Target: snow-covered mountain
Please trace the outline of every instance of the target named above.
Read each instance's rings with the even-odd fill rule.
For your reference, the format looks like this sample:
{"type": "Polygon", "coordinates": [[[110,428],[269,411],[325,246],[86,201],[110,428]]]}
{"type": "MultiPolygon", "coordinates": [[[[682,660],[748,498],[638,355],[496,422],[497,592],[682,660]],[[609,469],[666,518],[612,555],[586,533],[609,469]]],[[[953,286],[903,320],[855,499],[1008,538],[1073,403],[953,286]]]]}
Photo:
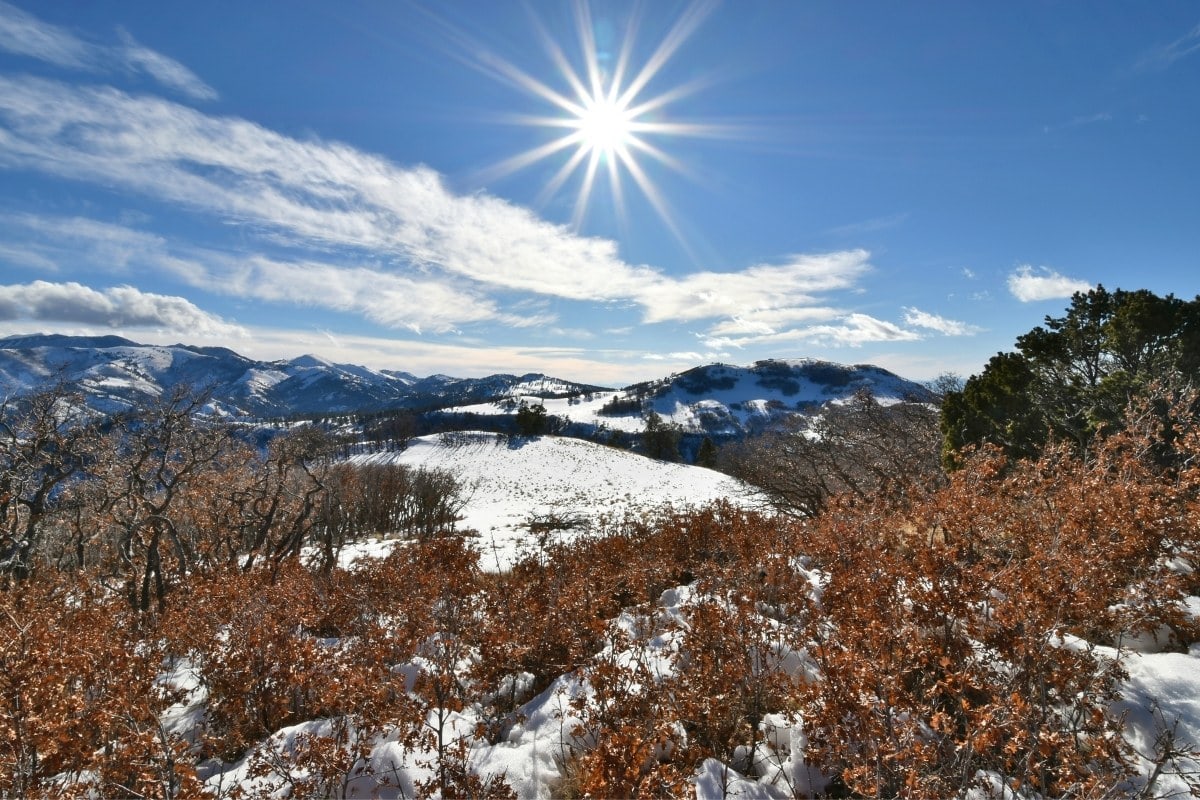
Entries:
{"type": "Polygon", "coordinates": [[[514,390],[551,395],[598,389],[541,375],[496,375],[478,379],[458,379],[440,375],[420,378],[405,372],[371,369],[357,365],[332,363],[313,354],[288,360],[267,362],[253,360],[228,349],[177,344],[168,346],[144,345],[117,336],[77,337],[50,334],[0,338],[0,396],[17,394],[61,380],[82,392],[93,407],[104,412],[118,411],[151,400],[182,384],[210,392],[212,412],[237,416],[271,417],[310,413],[334,413],[402,407],[422,409],[464,402],[478,402],[508,395],[514,390]]]}
{"type": "Polygon", "coordinates": [[[731,438],[755,431],[783,414],[813,411],[828,401],[838,402],[866,388],[882,401],[930,397],[927,388],[872,365],[849,366],[814,360],[765,360],[746,366],[715,364],[616,390],[531,373],[523,375],[498,374],[480,378],[454,378],[440,374],[422,378],[406,373],[331,362],[313,354],[272,362],[256,361],[225,348],[183,345],[143,345],[117,336],[77,337],[49,334],[0,338],[0,396],[22,393],[41,385],[62,381],[82,391],[91,406],[106,413],[121,410],[160,396],[181,384],[211,393],[210,411],[233,416],[278,417],[407,408],[494,417],[515,414],[520,402],[545,405],[547,413],[587,431],[641,432],[651,411],[687,434],[731,438]]]}
{"type": "Polygon", "coordinates": [[[757,430],[787,414],[812,412],[829,402],[842,402],[861,390],[868,390],[883,404],[905,400],[927,401],[933,398],[929,389],[922,384],[907,380],[879,367],[867,365],[850,366],[812,359],[794,360],[763,360],[746,367],[712,363],[655,381],[636,384],[617,391],[604,391],[547,399],[518,396],[516,387],[511,396],[492,402],[461,405],[447,411],[482,416],[516,413],[514,401],[545,405],[548,414],[575,425],[631,433],[642,432],[651,411],[686,435],[734,438],[757,430]]]}
{"type": "Polygon", "coordinates": [[[881,402],[898,402],[904,400],[930,401],[932,394],[925,386],[871,365],[845,365],[812,359],[788,360],[771,359],[756,362],[747,367],[718,364],[698,367],[662,380],[639,384],[626,388],[609,407],[628,407],[633,400],[688,432],[733,435],[754,429],[784,413],[813,411],[828,402],[843,401],[861,390],[867,390],[881,402]]]}

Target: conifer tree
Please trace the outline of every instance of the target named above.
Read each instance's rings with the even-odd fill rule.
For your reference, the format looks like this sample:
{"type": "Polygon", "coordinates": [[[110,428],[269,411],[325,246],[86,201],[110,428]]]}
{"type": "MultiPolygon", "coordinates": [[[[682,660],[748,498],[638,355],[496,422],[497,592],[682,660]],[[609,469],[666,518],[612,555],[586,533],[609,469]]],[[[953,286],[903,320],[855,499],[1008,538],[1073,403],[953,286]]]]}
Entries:
{"type": "Polygon", "coordinates": [[[991,359],[981,374],[969,378],[961,391],[947,393],[943,407],[944,451],[948,465],[965,446],[987,443],[1000,446],[1012,459],[1036,455],[1049,439],[1071,441],[1082,451],[1100,434],[1118,430],[1126,406],[1158,379],[1185,383],[1200,378],[1200,297],[1190,302],[1144,290],[1110,292],[1101,285],[1085,293],[1075,293],[1064,317],[1046,317],[1044,324],[1016,338],[1016,352],[1000,353],[991,359]]]}

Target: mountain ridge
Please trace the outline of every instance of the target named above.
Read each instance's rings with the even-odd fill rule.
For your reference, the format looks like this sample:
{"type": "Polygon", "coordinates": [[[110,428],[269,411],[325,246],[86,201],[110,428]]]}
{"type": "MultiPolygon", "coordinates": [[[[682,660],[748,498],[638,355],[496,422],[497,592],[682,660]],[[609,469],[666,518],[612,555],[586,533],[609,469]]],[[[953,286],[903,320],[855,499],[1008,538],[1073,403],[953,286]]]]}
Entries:
{"type": "Polygon", "coordinates": [[[783,413],[806,412],[865,388],[884,399],[928,399],[928,389],[874,365],[847,365],[807,358],[761,360],[747,366],[715,363],[617,389],[556,378],[542,373],[499,373],[479,378],[458,378],[440,374],[422,377],[407,372],[336,363],[312,353],[273,361],[258,361],[223,347],[141,344],[117,335],[78,337],[61,334],[36,334],[0,338],[0,394],[20,394],[49,383],[62,382],[80,389],[91,407],[106,414],[127,409],[164,395],[180,385],[209,392],[209,411],[225,416],[271,418],[313,414],[350,413],[407,409],[417,411],[448,409],[495,415],[514,413],[519,402],[545,405],[549,413],[616,430],[639,428],[651,411],[688,432],[738,436],[783,413]]]}
{"type": "Polygon", "coordinates": [[[312,353],[273,361],[255,360],[224,347],[200,347],[184,344],[146,345],[118,336],[73,336],[62,334],[23,334],[0,339],[0,396],[19,395],[49,384],[64,383],[80,390],[92,408],[105,413],[119,412],[160,396],[181,384],[209,392],[211,412],[232,416],[272,417],[304,414],[365,412],[394,408],[433,408],[464,401],[478,402],[506,395],[510,389],[540,381],[546,394],[593,391],[605,389],[532,372],[522,376],[500,374],[478,378],[458,378],[441,375],[421,377],[399,370],[377,370],[360,365],[336,363],[312,353]]]}

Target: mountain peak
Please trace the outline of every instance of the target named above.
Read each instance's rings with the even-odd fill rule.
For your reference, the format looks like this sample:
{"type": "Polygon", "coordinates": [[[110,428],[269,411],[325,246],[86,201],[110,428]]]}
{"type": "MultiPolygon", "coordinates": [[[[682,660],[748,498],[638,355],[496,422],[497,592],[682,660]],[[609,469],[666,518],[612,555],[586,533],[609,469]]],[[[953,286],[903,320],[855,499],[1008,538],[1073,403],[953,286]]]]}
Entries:
{"type": "Polygon", "coordinates": [[[306,354],[287,361],[288,365],[304,368],[330,368],[335,366],[333,363],[316,354],[306,354]]]}
{"type": "Polygon", "coordinates": [[[405,408],[423,411],[492,404],[506,399],[535,397],[550,405],[551,413],[601,426],[637,429],[650,409],[689,432],[736,436],[790,413],[808,413],[827,402],[841,400],[864,388],[893,401],[929,395],[922,387],[880,368],[864,365],[850,366],[812,359],[766,359],[747,366],[711,364],[618,391],[556,378],[539,372],[460,379],[439,375],[418,379],[407,373],[334,363],[314,353],[274,362],[256,361],[226,349],[177,345],[141,345],[118,336],[76,337],[50,333],[0,338],[0,394],[21,394],[56,378],[77,386],[92,406],[105,412],[133,408],[180,386],[203,387],[210,393],[214,412],[236,416],[280,416],[351,413],[405,408]]]}
{"type": "Polygon", "coordinates": [[[115,335],[87,336],[76,336],[61,334],[39,333],[37,334],[17,334],[0,339],[0,349],[30,349],[51,347],[58,348],[89,348],[100,349],[116,347],[135,347],[142,346],[131,340],[115,335]]]}

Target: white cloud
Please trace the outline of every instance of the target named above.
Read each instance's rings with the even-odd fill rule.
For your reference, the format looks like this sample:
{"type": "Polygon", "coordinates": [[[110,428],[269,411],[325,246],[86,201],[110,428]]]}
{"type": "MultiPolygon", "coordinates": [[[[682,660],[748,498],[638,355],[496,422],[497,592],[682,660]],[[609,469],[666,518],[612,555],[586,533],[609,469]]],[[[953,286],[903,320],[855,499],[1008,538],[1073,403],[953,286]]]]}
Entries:
{"type": "Polygon", "coordinates": [[[43,22],[31,15],[7,3],[0,1],[0,49],[19,55],[31,57],[61,66],[75,68],[86,68],[91,60],[91,47],[63,29],[43,22]]]}
{"type": "Polygon", "coordinates": [[[1012,295],[1022,302],[1029,302],[1070,297],[1077,292],[1086,292],[1093,288],[1091,284],[1085,281],[1064,276],[1055,271],[1045,267],[1034,267],[1030,265],[1022,265],[1008,276],[1007,285],[1012,295]]]}
{"type": "Polygon", "coordinates": [[[772,346],[800,342],[833,347],[845,346],[856,347],[869,343],[881,342],[916,341],[922,338],[920,334],[892,323],[863,314],[839,312],[828,319],[828,324],[795,327],[758,334],[701,337],[707,347],[743,349],[754,346],[772,346]]]}
{"type": "Polygon", "coordinates": [[[754,310],[717,322],[707,332],[714,336],[751,336],[758,335],[769,336],[796,324],[831,320],[842,316],[845,312],[834,308],[822,306],[798,306],[789,308],[754,310]]]}
{"type": "Polygon", "coordinates": [[[63,262],[78,266],[82,260],[113,274],[123,274],[150,254],[165,252],[166,242],[162,237],[126,227],[82,217],[41,216],[22,212],[22,214],[0,215],[0,230],[11,245],[20,240],[21,246],[31,259],[54,265],[52,270],[58,272],[63,262]]]}
{"type": "Polygon", "coordinates": [[[144,73],[164,86],[199,100],[211,100],[217,98],[217,92],[181,63],[136,42],[128,32],[119,31],[121,44],[109,46],[86,42],[65,29],[42,21],[30,14],[0,0],[0,49],[17,55],[35,58],[61,67],[91,71],[104,71],[115,68],[144,73]]]}
{"type": "Polygon", "coordinates": [[[837,235],[860,235],[898,227],[904,223],[909,217],[908,211],[838,226],[830,229],[829,233],[837,235]]]}
{"type": "Polygon", "coordinates": [[[815,326],[798,331],[802,338],[835,346],[847,346],[856,347],[867,343],[920,340],[920,335],[889,322],[859,313],[852,313],[843,318],[838,325],[815,326]]]}
{"type": "Polygon", "coordinates": [[[60,267],[56,262],[23,243],[12,243],[0,242],[0,262],[31,270],[43,275],[58,272],[60,267]]]}
{"type": "Polygon", "coordinates": [[[1142,70],[1165,69],[1171,66],[1175,62],[1195,52],[1200,51],[1200,23],[1185,34],[1174,41],[1152,48],[1137,62],[1137,68],[1142,70]]]}
{"type": "Polygon", "coordinates": [[[226,269],[212,271],[204,279],[206,289],[275,302],[353,312],[387,327],[442,333],[454,332],[460,325],[494,320],[515,327],[525,327],[538,321],[500,313],[492,301],[471,291],[458,288],[446,281],[418,280],[369,268],[353,268],[310,261],[290,262],[256,256],[231,263],[226,269]]]}
{"type": "Polygon", "coordinates": [[[661,362],[670,361],[683,362],[692,365],[706,360],[711,356],[692,351],[683,351],[681,352],[672,352],[663,354],[659,353],[647,353],[643,354],[642,359],[649,361],[661,362]]]}
{"type": "Polygon", "coordinates": [[[203,338],[226,337],[245,337],[245,330],[199,308],[184,298],[142,292],[129,286],[119,286],[99,291],[75,282],[54,283],[39,280],[26,284],[0,286],[0,320],[30,320],[88,325],[109,328],[156,328],[203,338]]]}
{"type": "Polygon", "coordinates": [[[589,330],[580,328],[567,328],[556,326],[548,328],[545,332],[548,336],[563,339],[572,339],[580,341],[585,341],[594,340],[596,337],[595,333],[589,330]]]}
{"type": "Polygon", "coordinates": [[[137,43],[129,33],[123,30],[119,32],[122,44],[114,53],[132,70],[143,72],[164,86],[175,90],[199,100],[216,100],[218,93],[182,64],[158,52],[137,43]]]}
{"type": "Polygon", "coordinates": [[[970,336],[982,332],[983,328],[963,322],[949,319],[914,308],[906,308],[904,322],[909,325],[933,330],[948,336],[970,336]]]}
{"type": "Polygon", "coordinates": [[[742,341],[735,338],[729,337],[711,336],[699,334],[698,337],[702,345],[709,351],[727,351],[731,348],[736,349],[743,349],[744,346],[742,341]]]}
{"type": "Polygon", "coordinates": [[[77,217],[48,217],[22,214],[0,217],[0,233],[11,239],[25,238],[17,253],[25,264],[46,263],[56,270],[62,262],[123,276],[138,269],[171,275],[187,285],[214,293],[312,308],[321,308],[353,313],[387,327],[441,333],[456,331],[459,326],[479,322],[498,322],[514,329],[552,324],[556,317],[545,312],[503,313],[492,300],[470,287],[470,282],[420,275],[398,275],[377,267],[351,266],[310,260],[289,261],[252,253],[234,257],[226,253],[194,247],[178,253],[171,250],[165,238],[118,225],[77,217]]]}
{"type": "Polygon", "coordinates": [[[1105,122],[1110,122],[1113,118],[1110,112],[1101,112],[1089,115],[1082,115],[1076,116],[1066,122],[1050,125],[1043,126],[1043,132],[1047,134],[1053,132],[1092,125],[1105,122]]]}
{"type": "MultiPolygon", "coordinates": [[[[537,217],[529,210],[485,194],[462,196],[449,192],[438,173],[425,167],[404,168],[341,144],[289,138],[245,120],[211,116],[159,98],[134,97],[111,88],[75,87],[35,77],[0,77],[0,166],[36,169],[64,177],[117,186],[236,223],[248,223],[284,243],[384,260],[377,274],[393,273],[406,292],[433,281],[435,306],[450,282],[472,297],[460,322],[488,319],[497,312],[484,292],[513,291],[577,300],[631,302],[640,306],[647,323],[770,314],[799,316],[825,292],[852,290],[870,267],[866,250],[796,256],[781,264],[763,264],[732,272],[700,272],[681,278],[621,261],[613,241],[580,236],[537,217]]],[[[319,270],[323,280],[361,284],[353,266],[346,277],[319,270]]],[[[375,303],[369,317],[394,322],[394,316],[375,303]]]]}
{"type": "Polygon", "coordinates": [[[870,268],[866,250],[853,250],[819,255],[798,255],[779,265],[756,265],[734,273],[698,272],[681,279],[660,278],[641,292],[637,299],[646,306],[645,318],[647,322],[670,320],[684,321],[728,316],[751,320],[757,316],[777,318],[803,316],[802,308],[813,305],[819,295],[833,291],[851,289],[870,268]]]}

